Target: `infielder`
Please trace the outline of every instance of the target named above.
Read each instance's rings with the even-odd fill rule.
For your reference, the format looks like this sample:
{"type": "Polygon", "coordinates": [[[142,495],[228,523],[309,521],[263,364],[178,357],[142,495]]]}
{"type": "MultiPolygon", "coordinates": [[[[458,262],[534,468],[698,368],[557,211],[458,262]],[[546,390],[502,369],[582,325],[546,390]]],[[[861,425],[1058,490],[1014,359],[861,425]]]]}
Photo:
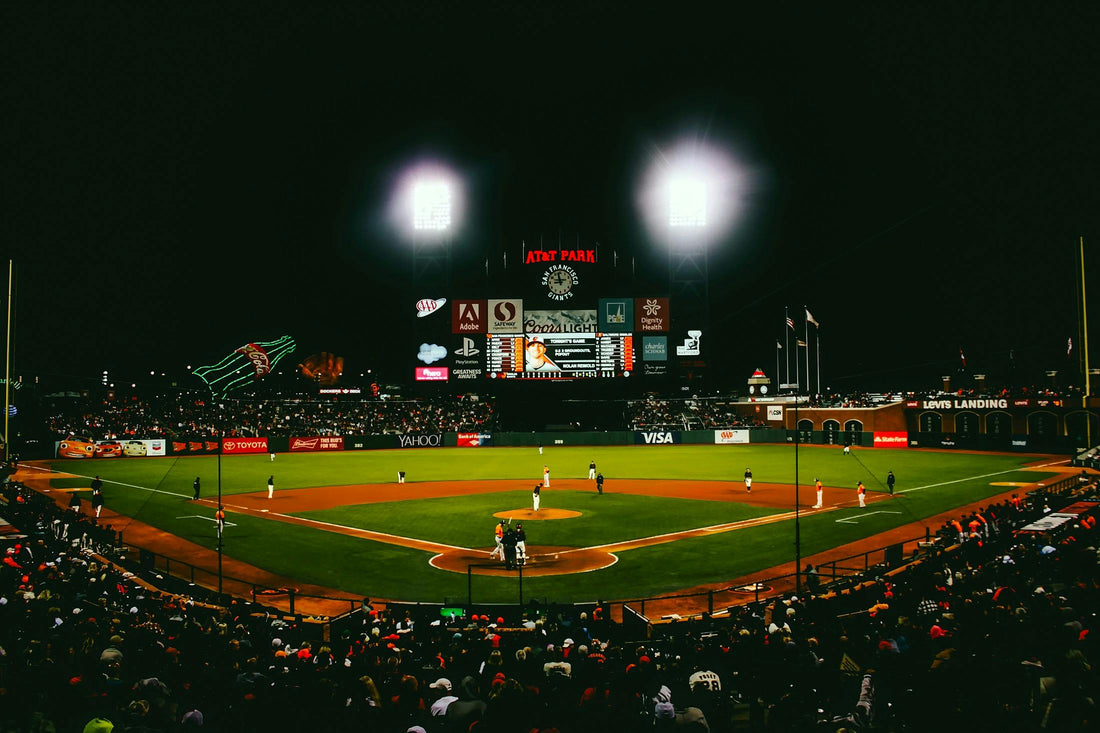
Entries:
{"type": "Polygon", "coordinates": [[[273,475],[271,475],[268,480],[267,484],[268,492],[268,498],[269,500],[273,498],[274,482],[273,475]]]}
{"type": "Polygon", "coordinates": [[[538,513],[540,506],[540,495],[542,484],[536,484],[533,489],[532,498],[533,506],[533,510],[538,513]]]}
{"type": "Polygon", "coordinates": [[[588,471],[588,479],[593,480],[596,478],[596,465],[593,459],[590,463],[588,471]]]}
{"type": "Polygon", "coordinates": [[[747,492],[751,494],[752,478],[752,474],[751,469],[747,467],[744,473],[744,479],[746,487],[747,492]]]}
{"type": "Polygon", "coordinates": [[[548,488],[550,484],[550,470],[548,465],[544,465],[543,477],[543,481],[542,485],[548,488]]]}

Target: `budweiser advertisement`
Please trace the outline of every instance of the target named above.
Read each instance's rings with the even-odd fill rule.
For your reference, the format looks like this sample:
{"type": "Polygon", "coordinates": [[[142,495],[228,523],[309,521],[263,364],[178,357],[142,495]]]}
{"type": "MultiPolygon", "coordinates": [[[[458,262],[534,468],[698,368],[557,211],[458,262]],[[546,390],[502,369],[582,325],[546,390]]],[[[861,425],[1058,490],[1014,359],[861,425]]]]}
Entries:
{"type": "Polygon", "coordinates": [[[874,447],[879,448],[904,448],[908,447],[908,432],[880,432],[876,431],[874,434],[874,447]]]}
{"type": "Polygon", "coordinates": [[[341,436],[316,436],[312,437],[290,437],[289,450],[292,452],[344,450],[344,438],[341,436]]]}
{"type": "Polygon", "coordinates": [[[222,441],[222,452],[225,454],[240,454],[263,453],[268,452],[268,445],[267,438],[224,438],[222,441]]]}

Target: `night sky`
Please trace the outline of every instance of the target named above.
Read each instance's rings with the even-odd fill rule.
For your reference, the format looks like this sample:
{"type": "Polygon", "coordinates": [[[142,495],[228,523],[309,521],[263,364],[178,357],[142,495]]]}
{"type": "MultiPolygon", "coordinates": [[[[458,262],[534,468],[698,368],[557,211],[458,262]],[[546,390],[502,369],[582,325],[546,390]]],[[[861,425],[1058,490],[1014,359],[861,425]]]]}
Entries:
{"type": "Polygon", "coordinates": [[[16,374],[91,377],[105,369],[127,381],[213,362],[242,343],[292,334],[303,356],[322,349],[346,356],[349,373],[372,367],[376,374],[407,380],[410,359],[384,346],[392,309],[411,307],[407,248],[385,222],[394,178],[408,162],[427,155],[449,162],[465,178],[469,211],[455,240],[456,262],[475,265],[522,241],[595,240],[643,263],[660,262],[635,206],[635,189],[650,160],[684,137],[727,150],[751,175],[739,221],[710,251],[713,385],[742,385],[755,366],[772,372],[785,304],[799,317],[805,303],[820,323],[825,382],[832,387],[921,388],[959,367],[961,346],[971,369],[1007,381],[1012,353],[1018,382],[1040,382],[1043,369],[1070,370],[1066,338],[1078,349],[1077,238],[1084,235],[1093,302],[1100,298],[1096,176],[1100,168],[1100,58],[1096,4],[1007,3],[787,5],[786,12],[745,14],[725,5],[671,4],[647,13],[628,3],[477,3],[458,11],[450,3],[206,5],[72,3],[6,5],[0,12],[3,245],[18,264],[16,374]]]}

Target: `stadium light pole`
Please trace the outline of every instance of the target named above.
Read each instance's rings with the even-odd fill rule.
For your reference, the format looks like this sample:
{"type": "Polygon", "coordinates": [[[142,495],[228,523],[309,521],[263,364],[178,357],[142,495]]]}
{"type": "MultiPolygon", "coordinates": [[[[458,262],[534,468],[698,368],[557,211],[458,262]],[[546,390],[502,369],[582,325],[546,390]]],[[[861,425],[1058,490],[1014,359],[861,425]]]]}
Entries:
{"type": "Polygon", "coordinates": [[[217,504],[216,516],[218,571],[218,593],[220,597],[223,592],[223,523],[219,518],[217,513],[222,512],[222,455],[224,439],[224,427],[221,414],[224,405],[219,402],[218,423],[218,433],[219,437],[217,459],[217,504]]]}

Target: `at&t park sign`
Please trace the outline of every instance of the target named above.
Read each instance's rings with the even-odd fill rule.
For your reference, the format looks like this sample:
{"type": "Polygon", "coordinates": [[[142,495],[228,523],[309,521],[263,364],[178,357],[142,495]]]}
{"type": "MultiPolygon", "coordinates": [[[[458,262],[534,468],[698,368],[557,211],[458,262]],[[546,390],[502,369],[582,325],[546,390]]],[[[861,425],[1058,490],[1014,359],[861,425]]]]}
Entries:
{"type": "Polygon", "coordinates": [[[538,264],[560,262],[571,262],[596,263],[596,249],[552,249],[550,250],[529,250],[524,259],[524,264],[538,264]]]}
{"type": "Polygon", "coordinates": [[[977,399],[949,399],[927,400],[911,400],[906,403],[907,408],[916,408],[930,410],[958,410],[1007,409],[1009,405],[1009,399],[991,398],[979,398],[977,399]]]}

